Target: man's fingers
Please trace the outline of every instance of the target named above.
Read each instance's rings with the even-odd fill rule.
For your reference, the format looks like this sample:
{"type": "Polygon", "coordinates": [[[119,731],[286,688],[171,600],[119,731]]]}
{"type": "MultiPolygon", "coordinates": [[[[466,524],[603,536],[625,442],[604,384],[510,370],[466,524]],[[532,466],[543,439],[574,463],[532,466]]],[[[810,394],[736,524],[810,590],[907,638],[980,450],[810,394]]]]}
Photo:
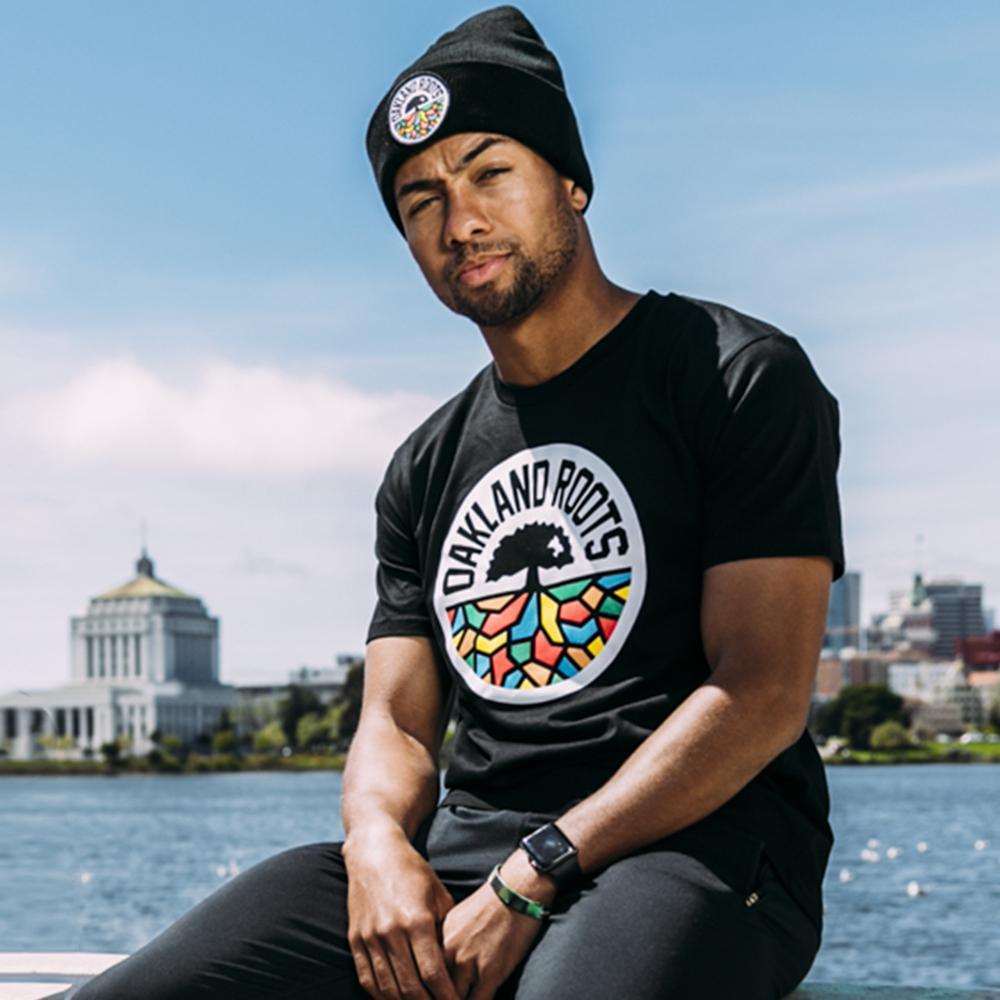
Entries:
{"type": "Polygon", "coordinates": [[[411,950],[409,937],[401,928],[396,928],[383,938],[387,953],[402,1000],[431,1000],[431,995],[424,987],[411,950]]]}
{"type": "Polygon", "coordinates": [[[414,934],[410,942],[415,962],[422,982],[434,1000],[460,1000],[460,995],[456,990],[446,964],[444,953],[433,928],[414,934]]]}
{"type": "Polygon", "coordinates": [[[456,965],[452,967],[452,979],[459,998],[462,1000],[466,1000],[472,995],[476,982],[476,969],[470,964],[456,965]]]}
{"type": "Polygon", "coordinates": [[[367,949],[362,942],[351,942],[351,950],[355,965],[355,969],[361,986],[370,996],[378,998],[380,992],[375,977],[367,949]]]}
{"type": "Polygon", "coordinates": [[[394,972],[392,962],[380,945],[370,940],[368,944],[368,953],[374,973],[376,987],[376,991],[373,995],[379,1000],[403,1000],[394,972]]]}
{"type": "Polygon", "coordinates": [[[488,983],[478,982],[468,996],[468,1000],[493,1000],[496,991],[494,987],[488,983]]]}

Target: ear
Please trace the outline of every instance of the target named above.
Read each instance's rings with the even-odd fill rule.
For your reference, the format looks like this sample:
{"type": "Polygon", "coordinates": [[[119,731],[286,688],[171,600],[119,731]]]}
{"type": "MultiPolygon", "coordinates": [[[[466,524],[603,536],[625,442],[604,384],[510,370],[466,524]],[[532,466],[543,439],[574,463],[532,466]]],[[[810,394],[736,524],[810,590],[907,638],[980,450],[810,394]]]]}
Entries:
{"type": "Polygon", "coordinates": [[[571,179],[563,177],[561,178],[567,193],[570,203],[575,210],[582,213],[588,204],[589,197],[586,191],[577,183],[571,179]]]}

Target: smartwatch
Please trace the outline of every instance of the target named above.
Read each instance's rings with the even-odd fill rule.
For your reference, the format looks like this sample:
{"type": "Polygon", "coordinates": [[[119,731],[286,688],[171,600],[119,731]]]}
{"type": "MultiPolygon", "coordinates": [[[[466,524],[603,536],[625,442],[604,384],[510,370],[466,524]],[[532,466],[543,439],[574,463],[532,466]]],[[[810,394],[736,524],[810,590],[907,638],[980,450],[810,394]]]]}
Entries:
{"type": "Polygon", "coordinates": [[[520,840],[520,845],[525,851],[532,866],[538,871],[552,879],[560,889],[581,878],[577,849],[554,823],[550,822],[537,829],[520,840]]]}

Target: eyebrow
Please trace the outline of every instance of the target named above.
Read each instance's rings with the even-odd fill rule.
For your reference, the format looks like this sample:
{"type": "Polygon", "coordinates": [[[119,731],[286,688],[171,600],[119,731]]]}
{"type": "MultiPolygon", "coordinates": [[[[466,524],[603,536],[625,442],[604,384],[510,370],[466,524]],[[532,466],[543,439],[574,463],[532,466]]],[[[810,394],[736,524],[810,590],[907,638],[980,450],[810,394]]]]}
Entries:
{"type": "MultiPolygon", "coordinates": [[[[466,167],[485,151],[494,145],[508,142],[509,140],[502,136],[489,136],[466,153],[461,159],[452,173],[456,173],[466,167]]],[[[397,193],[396,198],[400,199],[413,192],[435,189],[440,185],[438,181],[427,179],[419,179],[403,185],[397,193]]]]}

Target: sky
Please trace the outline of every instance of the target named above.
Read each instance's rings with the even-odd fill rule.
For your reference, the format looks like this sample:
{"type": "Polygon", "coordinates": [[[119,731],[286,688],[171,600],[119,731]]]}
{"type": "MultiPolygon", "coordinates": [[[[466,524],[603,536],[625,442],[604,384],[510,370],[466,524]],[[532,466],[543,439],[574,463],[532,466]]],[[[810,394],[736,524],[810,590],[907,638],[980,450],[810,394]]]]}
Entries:
{"type": "MultiPolygon", "coordinates": [[[[131,578],[144,539],[161,578],[199,596],[220,620],[222,680],[235,683],[286,679],[289,670],[361,650],[373,600],[373,497],[388,457],[407,432],[489,361],[477,330],[433,299],[381,205],[363,149],[366,120],[395,76],[441,33],[481,7],[445,0],[435,5],[259,0],[4,0],[0,9],[0,504],[0,688],[53,686],[69,678],[69,617],[84,613],[89,598],[131,578]]],[[[861,572],[866,618],[917,570],[984,584],[988,606],[1000,602],[1000,319],[1000,7],[992,1],[844,0],[836,5],[772,2],[524,3],[524,9],[561,61],[596,182],[588,220],[604,269],[623,285],[721,301],[795,335],[842,407],[840,481],[848,565],[861,572]]]]}

